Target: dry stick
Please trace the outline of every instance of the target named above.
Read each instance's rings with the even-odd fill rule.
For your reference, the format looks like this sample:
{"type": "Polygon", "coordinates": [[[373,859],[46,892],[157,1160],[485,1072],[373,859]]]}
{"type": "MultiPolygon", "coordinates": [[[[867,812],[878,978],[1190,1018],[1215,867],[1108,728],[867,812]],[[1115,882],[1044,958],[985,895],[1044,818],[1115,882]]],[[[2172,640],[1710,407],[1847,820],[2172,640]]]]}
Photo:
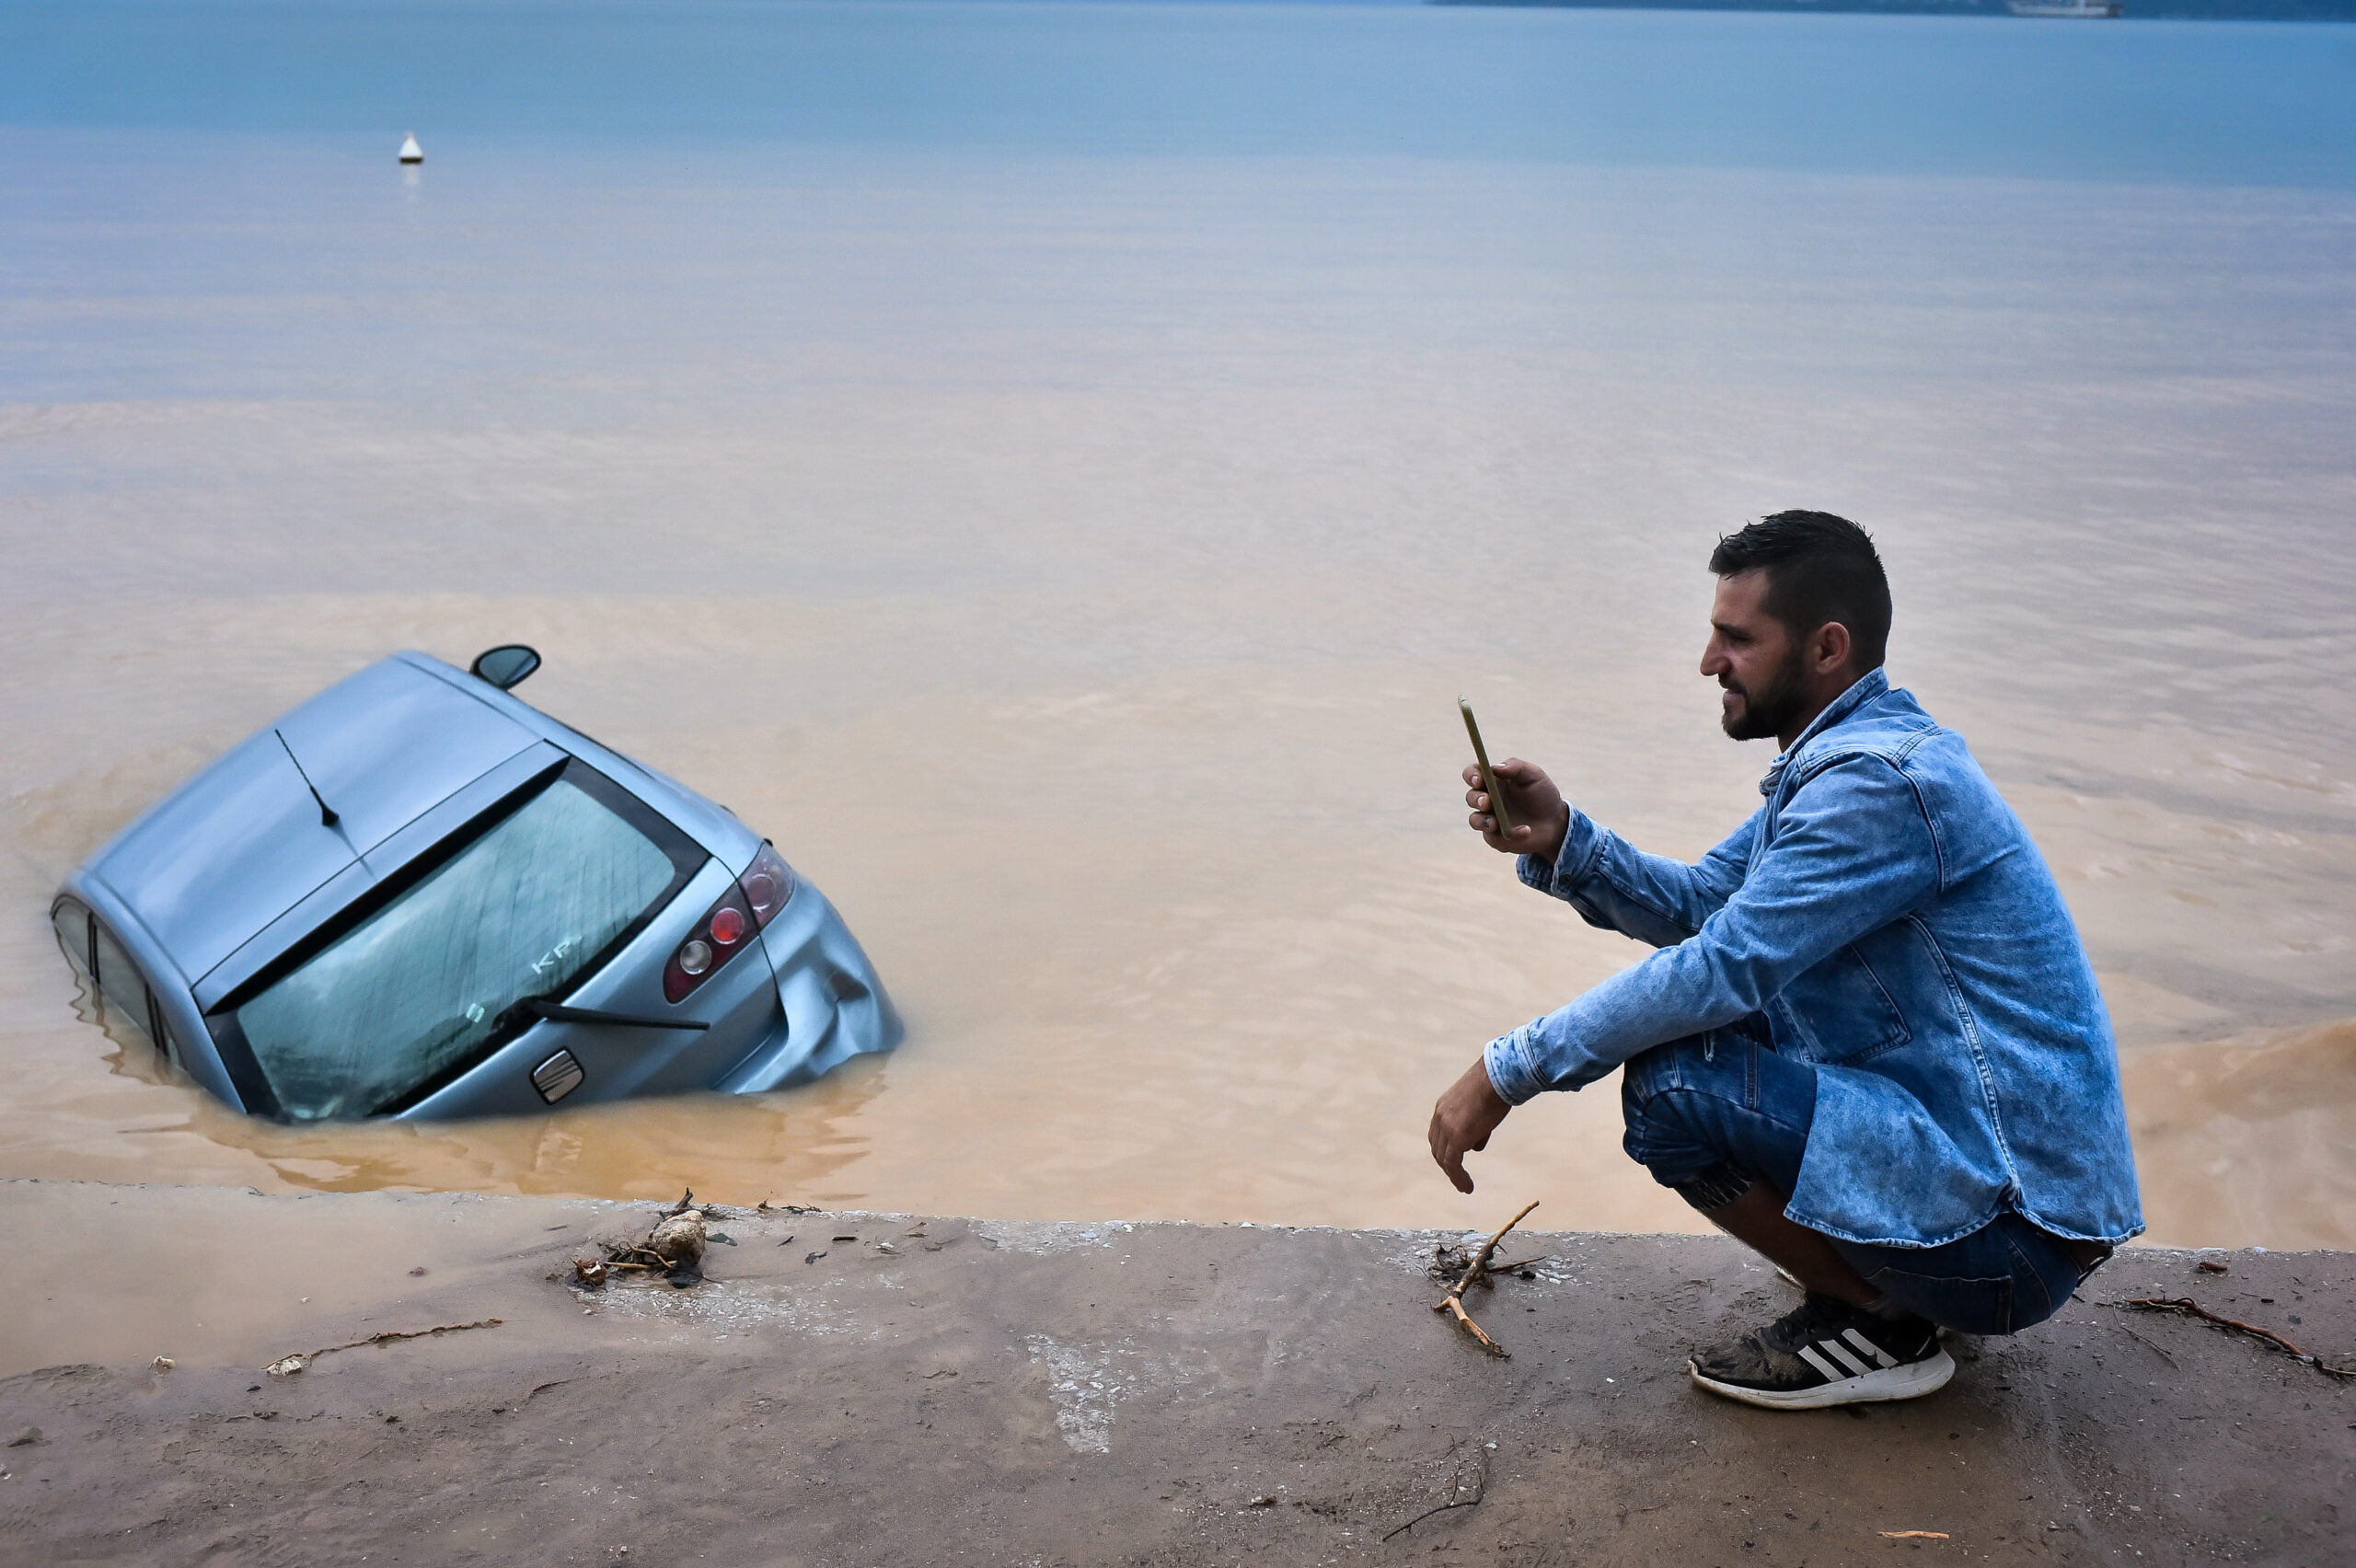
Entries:
{"type": "Polygon", "coordinates": [[[1410,1530],[1417,1524],[1442,1512],[1476,1505],[1484,1500],[1485,1493],[1485,1460],[1477,1455],[1474,1463],[1474,1493],[1468,1498],[1460,1495],[1463,1491],[1463,1468],[1461,1464],[1452,1475],[1452,1500],[1427,1510],[1386,1534],[1381,1539],[1385,1542],[1410,1530]]]}
{"type": "Polygon", "coordinates": [[[1484,1273],[1487,1262],[1505,1235],[1539,1205],[1537,1201],[1532,1201],[1487,1240],[1469,1262],[1462,1276],[1433,1309],[1437,1312],[1449,1312],[1491,1355],[1509,1359],[1509,1354],[1472,1319],[1462,1306],[1462,1295],[1484,1273]]]}
{"type": "Polygon", "coordinates": [[[1434,1308],[1434,1311],[1449,1311],[1488,1354],[1500,1358],[1509,1358],[1509,1354],[1484,1330],[1464,1309],[1460,1297],[1451,1293],[1434,1308]]]}
{"type": "Polygon", "coordinates": [[[2281,1336],[2258,1326],[2213,1313],[2189,1297],[2172,1298],[2131,1298],[2119,1305],[2140,1310],[2169,1312],[2192,1317],[2230,1332],[2238,1332],[2258,1339],[2327,1375],[2341,1379],[2356,1379],[2356,1368],[2337,1367],[2301,1349],[2281,1336]]]}
{"type": "Polygon", "coordinates": [[[1470,1262],[1463,1275],[1450,1294],[1459,1296],[1484,1273],[1487,1262],[1504,1237],[1540,1205],[1534,1199],[1496,1233],[1490,1237],[1470,1262]]]}
{"type": "Polygon", "coordinates": [[[386,1331],[359,1339],[306,1353],[294,1353],[271,1363],[269,1370],[285,1369],[282,1376],[300,1371],[312,1361],[332,1352],[492,1326],[500,1326],[503,1320],[494,1317],[469,1322],[447,1324],[417,1331],[386,1331]]]}
{"type": "Polygon", "coordinates": [[[2173,1367],[2179,1367],[2173,1355],[2156,1343],[2121,1321],[2117,1326],[2125,1333],[2154,1351],[2173,1367]]]}

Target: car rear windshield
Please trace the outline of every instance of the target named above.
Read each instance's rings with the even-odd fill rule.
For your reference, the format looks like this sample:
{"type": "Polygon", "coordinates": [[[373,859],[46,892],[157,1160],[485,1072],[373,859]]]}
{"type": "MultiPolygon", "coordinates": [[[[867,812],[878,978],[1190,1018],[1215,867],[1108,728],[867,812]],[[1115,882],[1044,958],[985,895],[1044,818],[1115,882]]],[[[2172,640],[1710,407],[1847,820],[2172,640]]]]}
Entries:
{"type": "Polygon", "coordinates": [[[237,1008],[235,1018],[285,1118],[300,1121],[365,1115],[394,1105],[479,1053],[510,1020],[502,1017],[521,998],[563,996],[625,932],[665,900],[683,875],[670,854],[567,774],[549,784],[417,883],[237,1008]]]}

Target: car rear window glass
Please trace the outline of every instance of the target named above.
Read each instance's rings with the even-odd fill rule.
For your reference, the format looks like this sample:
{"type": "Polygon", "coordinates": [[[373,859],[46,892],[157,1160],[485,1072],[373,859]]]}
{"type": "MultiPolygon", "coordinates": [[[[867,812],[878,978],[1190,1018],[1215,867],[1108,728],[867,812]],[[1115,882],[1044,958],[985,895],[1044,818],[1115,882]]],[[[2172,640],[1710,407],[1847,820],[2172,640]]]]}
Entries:
{"type": "Polygon", "coordinates": [[[152,1040],[146,983],[137,968],[102,921],[97,928],[98,980],[110,1014],[119,1015],[119,1021],[133,1029],[141,1038],[152,1040]]]}
{"type": "Polygon", "coordinates": [[[563,996],[612,943],[673,888],[676,870],[670,856],[628,821],[563,778],[556,780],[416,884],[236,1009],[244,1038],[287,1118],[301,1121],[370,1114],[438,1078],[484,1046],[519,999],[563,996]]]}

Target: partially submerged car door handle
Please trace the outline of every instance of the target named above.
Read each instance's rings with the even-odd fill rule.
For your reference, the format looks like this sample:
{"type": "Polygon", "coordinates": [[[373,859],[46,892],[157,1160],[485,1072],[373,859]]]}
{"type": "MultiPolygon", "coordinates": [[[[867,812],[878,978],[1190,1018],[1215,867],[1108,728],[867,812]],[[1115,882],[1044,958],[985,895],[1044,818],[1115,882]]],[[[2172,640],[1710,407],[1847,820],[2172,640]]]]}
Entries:
{"type": "Polygon", "coordinates": [[[711,1027],[708,1021],[651,1018],[596,1009],[569,1007],[536,998],[526,998],[516,1005],[528,1015],[550,1021],[696,1031],[707,1031],[711,1027]]]}

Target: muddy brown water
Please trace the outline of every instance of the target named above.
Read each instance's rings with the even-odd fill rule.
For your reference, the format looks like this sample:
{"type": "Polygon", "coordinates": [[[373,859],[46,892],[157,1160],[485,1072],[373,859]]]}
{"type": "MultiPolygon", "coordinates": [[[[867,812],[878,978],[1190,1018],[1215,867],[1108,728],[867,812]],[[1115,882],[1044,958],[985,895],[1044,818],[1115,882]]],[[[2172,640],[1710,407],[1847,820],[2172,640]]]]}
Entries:
{"type": "Polygon", "coordinates": [[[2356,663],[2347,536],[2355,200],[2327,192],[1334,159],[930,158],[872,149],[587,157],[527,146],[401,178],[329,144],[10,132],[17,231],[0,393],[0,1174],[344,1191],[386,1188],[722,1199],[1001,1216],[1471,1226],[1538,1196],[1549,1228],[1693,1229],[1694,1219],[1621,1156],[1613,1084],[1517,1113],[1460,1199],[1423,1152],[1429,1101],[1485,1042],[1638,956],[1525,889],[1461,826],[1459,693],[1473,699],[1494,750],[1546,763],[1595,814],[1652,848],[1695,855],[1750,811],[1769,748],[1726,742],[1695,670],[1717,532],[1779,505],[1832,506],[1878,532],[1900,603],[1890,671],[1968,737],[2041,843],[2084,928],[2117,1020],[2154,1241],[2356,1247],[2356,663]],[[736,809],[843,908],[910,1020],[907,1044],[793,1093],[577,1109],[511,1123],[281,1128],[229,1114],[96,1025],[48,934],[46,899],[69,868],[202,762],[317,688],[398,647],[454,659],[515,638],[549,659],[520,696],[736,809]]]}

